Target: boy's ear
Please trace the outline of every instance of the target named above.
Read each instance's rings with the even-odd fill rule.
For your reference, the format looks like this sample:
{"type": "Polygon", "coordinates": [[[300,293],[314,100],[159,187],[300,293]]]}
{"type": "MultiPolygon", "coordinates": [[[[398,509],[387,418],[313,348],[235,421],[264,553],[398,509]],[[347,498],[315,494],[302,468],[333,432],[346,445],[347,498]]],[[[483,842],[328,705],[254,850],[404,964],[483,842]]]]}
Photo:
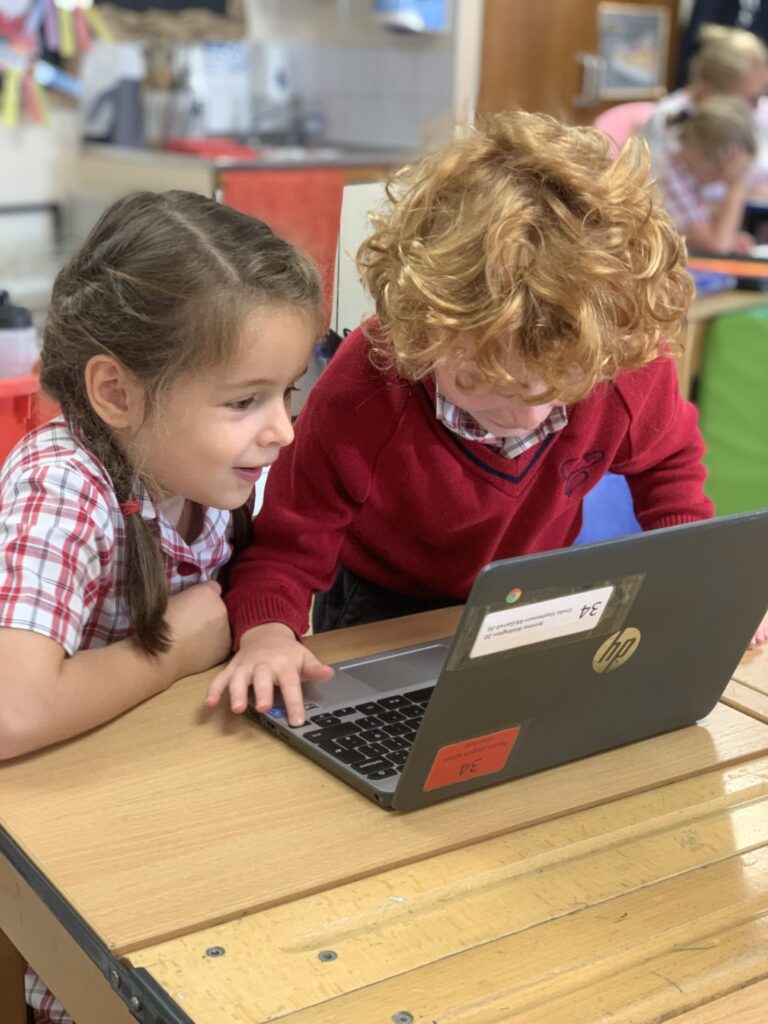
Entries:
{"type": "Polygon", "coordinates": [[[131,373],[117,360],[110,356],[101,354],[91,358],[85,368],[85,384],[89,400],[95,412],[108,425],[114,429],[137,429],[144,420],[144,391],[131,373]]]}

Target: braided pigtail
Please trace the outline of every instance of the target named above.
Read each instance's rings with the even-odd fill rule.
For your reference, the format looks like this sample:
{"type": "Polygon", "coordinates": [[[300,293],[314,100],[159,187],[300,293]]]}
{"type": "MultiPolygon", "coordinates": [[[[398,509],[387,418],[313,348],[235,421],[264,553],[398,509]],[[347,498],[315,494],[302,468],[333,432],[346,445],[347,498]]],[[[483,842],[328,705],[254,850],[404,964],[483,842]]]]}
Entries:
{"type": "MultiPolygon", "coordinates": [[[[136,496],[140,473],[116,432],[95,412],[86,387],[86,368],[93,357],[107,356],[123,367],[143,392],[145,421],[162,425],[163,399],[179,381],[226,366],[242,344],[243,326],[259,311],[275,305],[300,311],[318,329],[322,295],[319,276],[313,263],[260,222],[201,195],[173,190],[165,193],[136,193],[119,200],[100,218],[81,249],[57,276],[45,328],[41,365],[41,385],[61,406],[65,419],[107,471],[124,514],[127,534],[127,561],[124,579],[127,606],[137,641],[152,655],[167,650],[171,639],[165,616],[169,599],[165,556],[154,528],[142,519],[136,496]]],[[[232,511],[235,555],[249,542],[252,525],[251,504],[232,511]]],[[[143,481],[152,492],[153,481],[143,481]]]]}

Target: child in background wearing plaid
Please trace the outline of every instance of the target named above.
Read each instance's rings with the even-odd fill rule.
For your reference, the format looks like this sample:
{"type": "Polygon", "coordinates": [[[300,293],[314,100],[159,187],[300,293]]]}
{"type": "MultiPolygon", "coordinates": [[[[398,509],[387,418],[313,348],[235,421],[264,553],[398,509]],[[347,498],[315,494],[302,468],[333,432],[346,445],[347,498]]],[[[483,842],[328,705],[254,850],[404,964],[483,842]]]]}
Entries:
{"type": "Polygon", "coordinates": [[[742,98],[731,96],[714,96],[703,101],[692,110],[677,116],[678,149],[669,155],[658,180],[669,212],[691,251],[707,253],[749,253],[756,240],[741,229],[748,197],[750,176],[757,149],[756,129],[752,110],[742,98]],[[709,190],[718,185],[718,198],[713,198],[709,190]]]}

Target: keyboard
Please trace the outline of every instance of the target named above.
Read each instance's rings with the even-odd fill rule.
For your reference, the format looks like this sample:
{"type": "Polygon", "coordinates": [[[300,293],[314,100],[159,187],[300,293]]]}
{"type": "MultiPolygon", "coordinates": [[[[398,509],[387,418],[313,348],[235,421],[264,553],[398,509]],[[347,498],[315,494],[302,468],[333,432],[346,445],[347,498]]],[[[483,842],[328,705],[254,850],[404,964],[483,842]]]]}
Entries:
{"type": "MultiPolygon", "coordinates": [[[[400,774],[402,770],[435,686],[431,686],[405,693],[383,697],[309,716],[309,723],[316,727],[303,733],[303,738],[373,782],[400,774]]],[[[268,713],[276,717],[284,717],[283,709],[274,708],[268,713]]]]}

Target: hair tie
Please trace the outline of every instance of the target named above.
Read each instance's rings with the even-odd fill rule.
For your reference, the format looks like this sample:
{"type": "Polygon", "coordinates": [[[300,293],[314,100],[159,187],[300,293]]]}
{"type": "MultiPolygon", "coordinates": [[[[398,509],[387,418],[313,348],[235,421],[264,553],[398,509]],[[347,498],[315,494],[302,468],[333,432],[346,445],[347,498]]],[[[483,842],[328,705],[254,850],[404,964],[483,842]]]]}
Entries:
{"type": "Polygon", "coordinates": [[[129,500],[120,503],[120,509],[125,519],[140,512],[140,500],[129,500]]]}
{"type": "Polygon", "coordinates": [[[677,127],[692,119],[693,115],[693,111],[686,109],[682,109],[667,116],[665,123],[670,127],[677,127]]]}

